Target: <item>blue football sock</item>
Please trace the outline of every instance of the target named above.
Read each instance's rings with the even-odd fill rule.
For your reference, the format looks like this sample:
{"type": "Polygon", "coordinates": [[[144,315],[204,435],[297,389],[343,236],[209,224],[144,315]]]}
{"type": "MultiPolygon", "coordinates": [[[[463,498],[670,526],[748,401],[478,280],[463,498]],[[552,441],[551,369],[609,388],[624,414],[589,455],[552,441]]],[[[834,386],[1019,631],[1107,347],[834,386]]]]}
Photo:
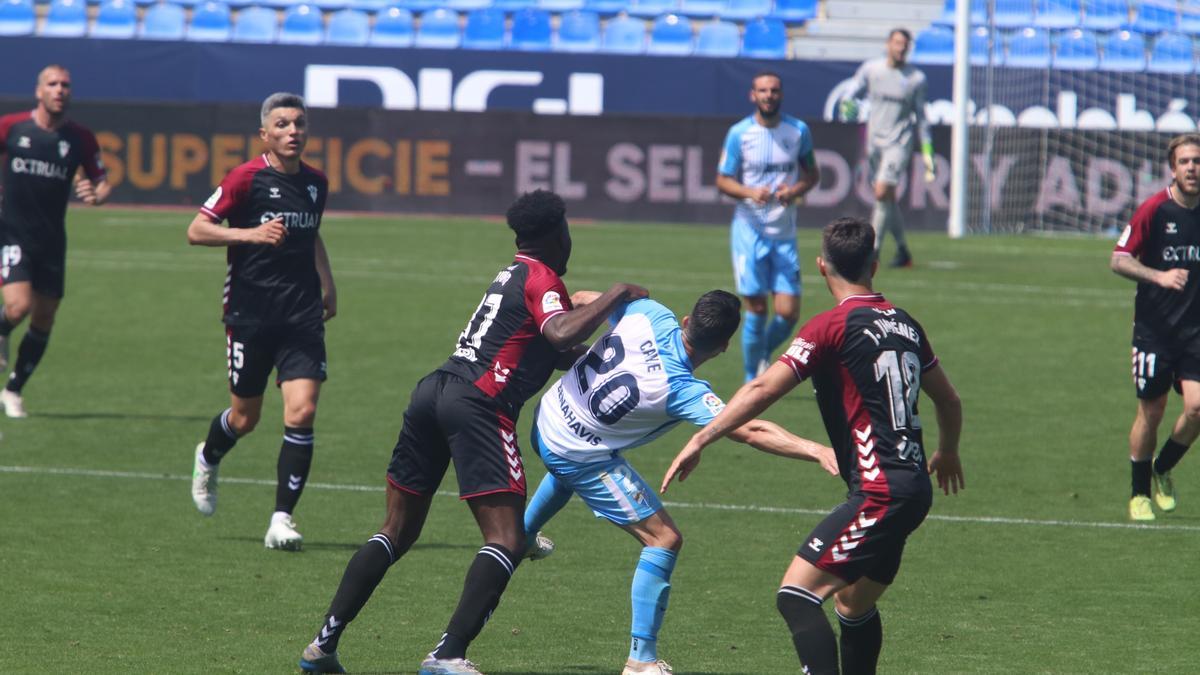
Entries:
{"type": "Polygon", "coordinates": [[[792,330],[795,324],[778,315],[774,315],[768,324],[766,334],[766,358],[770,358],[771,354],[792,335],[792,330]]]}
{"type": "Polygon", "coordinates": [[[670,578],[676,562],[677,555],[673,550],[657,547],[644,547],[632,582],[632,619],[630,659],[645,662],[657,661],[657,638],[669,600],[670,578]]]}
{"type": "Polygon", "coordinates": [[[546,523],[567,504],[573,492],[559,481],[551,474],[547,473],[539,485],[535,493],[529,501],[525,513],[525,532],[528,545],[533,543],[533,538],[546,523]]]}
{"type": "Polygon", "coordinates": [[[759,363],[766,358],[767,351],[766,346],[765,328],[766,316],[749,312],[745,312],[742,330],[742,337],[743,359],[746,382],[757,377],[759,363]]]}

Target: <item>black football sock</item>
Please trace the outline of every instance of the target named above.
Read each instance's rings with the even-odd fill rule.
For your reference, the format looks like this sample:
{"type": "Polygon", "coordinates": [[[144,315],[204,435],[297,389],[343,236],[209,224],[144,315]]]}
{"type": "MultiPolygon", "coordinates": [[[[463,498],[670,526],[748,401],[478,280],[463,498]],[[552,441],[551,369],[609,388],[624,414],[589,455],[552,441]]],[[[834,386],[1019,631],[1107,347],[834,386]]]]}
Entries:
{"type": "Polygon", "coordinates": [[[1150,459],[1140,461],[1131,460],[1132,484],[1132,496],[1149,496],[1151,489],[1151,481],[1152,463],[1150,459]]]}
{"type": "Polygon", "coordinates": [[[3,305],[0,305],[0,337],[8,337],[17,325],[8,319],[5,309],[3,305]]]}
{"type": "Polygon", "coordinates": [[[237,442],[238,436],[229,423],[229,416],[232,410],[227,408],[216,416],[211,422],[202,453],[205,462],[211,466],[216,466],[227,453],[237,442]]]}
{"type": "Polygon", "coordinates": [[[793,643],[804,669],[810,675],[838,675],[837,639],[821,606],[821,598],[802,588],[791,586],[782,586],[777,593],[777,609],[783,617],[792,635],[793,643]]]}
{"type": "Polygon", "coordinates": [[[277,464],[277,488],[275,512],[292,513],[299,499],[308,476],[312,461],[314,437],[312,428],[286,427],[277,464]]]}
{"type": "Polygon", "coordinates": [[[840,645],[841,663],[843,675],[875,675],[882,644],[882,622],[877,607],[873,607],[868,613],[850,620],[837,612],[840,626],[840,645]]]}
{"type": "Polygon", "coordinates": [[[348,623],[356,617],[386,573],[388,569],[398,558],[390,541],[384,534],[375,534],[356,553],[349,562],[325,618],[322,628],[313,640],[327,654],[337,650],[339,640],[348,623]]]}
{"type": "Polygon", "coordinates": [[[1153,461],[1153,469],[1155,473],[1162,474],[1171,471],[1177,464],[1190,447],[1177,442],[1170,438],[1168,439],[1161,448],[1157,458],[1153,461]]]}
{"type": "Polygon", "coordinates": [[[497,606],[519,560],[514,554],[501,545],[489,543],[481,548],[468,571],[459,603],[440,642],[432,654],[440,659],[465,658],[466,649],[479,633],[497,606]]]}
{"type": "Polygon", "coordinates": [[[6,389],[19,394],[44,354],[50,336],[49,332],[43,332],[31,326],[27,331],[20,344],[16,361],[8,380],[6,389]]]}

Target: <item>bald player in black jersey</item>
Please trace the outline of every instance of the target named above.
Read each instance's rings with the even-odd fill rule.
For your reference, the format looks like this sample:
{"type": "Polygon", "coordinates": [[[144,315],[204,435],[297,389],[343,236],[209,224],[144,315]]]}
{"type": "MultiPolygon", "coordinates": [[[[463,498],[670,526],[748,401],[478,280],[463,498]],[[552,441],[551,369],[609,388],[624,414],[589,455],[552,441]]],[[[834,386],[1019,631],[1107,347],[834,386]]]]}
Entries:
{"type": "Polygon", "coordinates": [[[111,194],[96,139],[90,130],[66,118],[71,96],[71,77],[64,67],[50,64],[39,73],[35,91],[37,106],[32,111],[0,116],[0,155],[4,160],[2,201],[0,205],[0,281],[4,307],[0,311],[0,371],[8,366],[9,336],[25,317],[30,315],[30,326],[20,344],[17,359],[0,398],[7,417],[26,418],[21,390],[44,354],[59,305],[64,295],[66,242],[65,215],[73,183],[77,197],[87,205],[101,205],[111,194]]]}
{"type": "Polygon", "coordinates": [[[301,160],[308,135],[305,101],[295,94],[277,93],[268,97],[262,105],[260,136],[267,151],[230,172],[191,222],[186,235],[192,245],[227,247],[227,271],[223,301],[231,406],[213,418],[207,436],[195,450],[192,492],[197,509],[208,516],[216,509],[218,464],[237,441],[254,429],[260,418],[264,392],[272,369],[283,396],[284,433],[278,461],[275,507],[263,544],[269,549],[298,550],[303,540],[291,518],[311,468],[314,443],[313,427],[321,384],[326,378],[324,323],[337,313],[337,295],[329,261],[319,230],[328,192],[326,176],[301,160]]]}
{"type": "Polygon", "coordinates": [[[818,405],[848,491],[847,497],[805,538],[785,575],[777,595],[777,607],[789,627],[797,653],[809,675],[838,674],[838,644],[821,604],[832,595],[841,628],[841,672],[849,674],[875,673],[882,642],[882,622],[875,604],[897,576],[907,536],[923,522],[932,502],[931,472],[945,493],[962,488],[963,476],[958,450],[962,418],[961,403],[918,321],[871,289],[871,280],[879,264],[874,258],[874,232],[861,218],[838,218],[824,229],[818,267],[838,305],[812,318],[799,332],[786,353],[761,376],[739,389],[722,413],[695,435],[674,461],[663,480],[663,490],[677,473],[682,481],[698,464],[704,447],[755,417],[805,379],[812,377],[818,405]],[[922,390],[933,400],[938,423],[938,446],[927,464],[917,405],[922,390]]]}
{"type": "Polygon", "coordinates": [[[1200,134],[1190,133],[1174,137],[1168,144],[1168,161],[1174,177],[1171,185],[1148,198],[1139,206],[1117,243],[1109,262],[1114,273],[1137,282],[1132,339],[1132,373],[1138,404],[1129,439],[1132,481],[1129,515],[1133,521],[1152,521],[1156,517],[1150,502],[1153,482],[1153,501],[1163,512],[1175,511],[1177,499],[1171,472],[1200,433],[1200,134]],[[1155,459],[1158,429],[1164,416],[1168,395],[1173,384],[1183,395],[1183,410],[1155,459]]]}

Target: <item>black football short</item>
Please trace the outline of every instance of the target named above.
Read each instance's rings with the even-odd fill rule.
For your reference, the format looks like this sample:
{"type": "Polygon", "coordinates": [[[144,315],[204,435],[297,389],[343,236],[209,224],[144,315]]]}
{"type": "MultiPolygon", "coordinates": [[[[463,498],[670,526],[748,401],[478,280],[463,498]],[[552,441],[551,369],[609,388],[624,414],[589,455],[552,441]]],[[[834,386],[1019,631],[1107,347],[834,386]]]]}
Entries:
{"type": "Polygon", "coordinates": [[[1183,380],[1200,381],[1200,332],[1189,338],[1177,338],[1161,339],[1152,331],[1135,324],[1132,346],[1132,375],[1138,399],[1154,400],[1168,393],[1172,386],[1183,380]]]}
{"type": "Polygon", "coordinates": [[[310,324],[298,325],[226,326],[228,374],[231,392],[239,397],[251,398],[264,394],[272,368],[276,371],[276,385],[288,380],[307,379],[322,381],[326,380],[326,354],[323,323],[319,321],[310,324]]]}
{"type": "Polygon", "coordinates": [[[33,290],[41,295],[54,298],[63,298],[65,290],[65,250],[33,248],[21,244],[10,237],[0,236],[0,284],[23,282],[30,282],[33,290]]]}
{"type": "Polygon", "coordinates": [[[517,438],[514,415],[507,411],[507,407],[482,393],[470,382],[450,373],[435,371],[422,379],[412,393],[410,403],[404,414],[403,425],[388,468],[388,481],[397,488],[417,495],[432,495],[437,489],[452,459],[455,467],[461,500],[496,493],[526,494],[526,481],[517,438]]]}
{"type": "Polygon", "coordinates": [[[810,534],[796,553],[820,569],[836,576],[851,584],[863,576],[887,586],[892,583],[899,569],[907,537],[922,523],[931,505],[931,499],[923,496],[895,499],[857,491],[831,512],[810,534]]]}

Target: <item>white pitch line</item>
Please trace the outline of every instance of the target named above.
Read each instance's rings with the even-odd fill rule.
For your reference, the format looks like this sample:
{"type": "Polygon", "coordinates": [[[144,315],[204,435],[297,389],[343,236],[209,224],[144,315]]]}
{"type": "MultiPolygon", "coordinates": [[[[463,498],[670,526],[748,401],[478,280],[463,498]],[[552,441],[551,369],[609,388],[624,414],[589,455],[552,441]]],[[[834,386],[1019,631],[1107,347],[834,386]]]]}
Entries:
{"type": "MultiPolygon", "coordinates": [[[[1118,522],[1106,522],[1032,519],[991,516],[957,516],[932,514],[926,520],[958,523],[991,524],[1024,526],[1200,532],[1200,526],[1173,524],[1157,524],[1153,525],[1118,522]]],[[[191,476],[172,474],[48,467],[12,466],[0,465],[0,473],[17,474],[72,476],[79,477],[183,481],[191,480],[191,476]]],[[[749,505],[720,504],[701,502],[681,502],[663,501],[664,505],[672,508],[795,515],[827,515],[827,510],[749,505]]],[[[380,485],[373,486],[311,482],[306,484],[307,488],[327,490],[357,492],[383,492],[382,480],[380,485]]],[[[229,477],[220,477],[220,483],[274,487],[277,482],[272,480],[229,477]]],[[[458,498],[457,492],[437,491],[437,496],[458,498]]]]}

